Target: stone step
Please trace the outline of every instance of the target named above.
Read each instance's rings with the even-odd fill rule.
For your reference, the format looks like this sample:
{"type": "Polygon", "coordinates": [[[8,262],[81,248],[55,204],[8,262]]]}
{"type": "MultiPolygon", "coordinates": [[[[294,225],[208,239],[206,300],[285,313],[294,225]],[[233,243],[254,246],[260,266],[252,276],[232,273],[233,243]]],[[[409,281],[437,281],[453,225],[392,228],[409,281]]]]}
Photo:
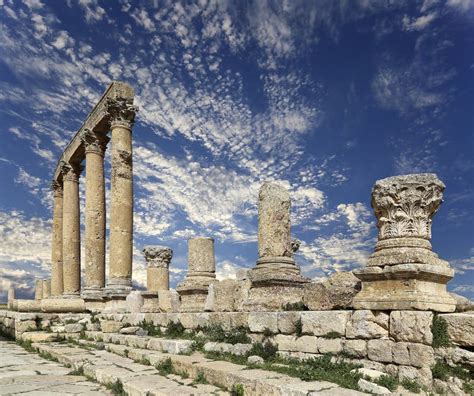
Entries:
{"type": "MultiPolygon", "coordinates": [[[[175,374],[165,375],[160,375],[157,369],[141,358],[142,363],[138,363],[133,359],[109,351],[90,348],[86,349],[84,345],[76,346],[60,343],[33,343],[32,345],[37,351],[53,358],[73,369],[82,371],[86,377],[108,387],[115,384],[114,393],[119,393],[122,389],[128,396],[169,395],[229,395],[229,393],[213,385],[202,383],[193,383],[193,380],[175,374]]],[[[109,344],[114,347],[119,347],[119,345],[109,344]]],[[[167,360],[163,357],[162,361],[167,360]]]]}
{"type": "MultiPolygon", "coordinates": [[[[339,385],[325,381],[316,381],[306,382],[297,378],[271,371],[260,369],[250,369],[246,366],[224,361],[217,361],[207,358],[197,351],[189,355],[165,353],[149,348],[153,344],[153,337],[96,332],[86,332],[86,336],[95,341],[80,341],[85,345],[92,343],[98,346],[102,346],[108,351],[123,357],[126,356],[136,361],[141,361],[145,359],[155,366],[169,359],[177,372],[185,372],[190,378],[205,377],[209,383],[230,390],[242,386],[245,396],[270,395],[280,396],[287,395],[301,396],[318,395],[361,395],[365,393],[339,387],[339,385]]],[[[179,343],[186,340],[166,340],[171,343],[179,343]]]]}

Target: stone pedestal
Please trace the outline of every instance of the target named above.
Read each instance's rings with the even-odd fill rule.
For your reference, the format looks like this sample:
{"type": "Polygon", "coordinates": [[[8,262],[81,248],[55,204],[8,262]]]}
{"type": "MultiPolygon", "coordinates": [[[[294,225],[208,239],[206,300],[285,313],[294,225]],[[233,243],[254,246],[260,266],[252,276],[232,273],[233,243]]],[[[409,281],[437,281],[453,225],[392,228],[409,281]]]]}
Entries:
{"type": "Polygon", "coordinates": [[[43,280],[40,279],[36,279],[35,282],[35,300],[40,301],[43,297],[43,280]]]}
{"type": "Polygon", "coordinates": [[[43,296],[42,297],[43,299],[52,297],[51,296],[51,280],[49,279],[45,279],[41,282],[43,282],[42,288],[43,288],[42,292],[43,296]]]}
{"type": "Polygon", "coordinates": [[[105,235],[106,219],[105,196],[104,165],[104,155],[107,143],[109,139],[106,136],[97,134],[92,131],[85,129],[81,135],[81,139],[85,146],[86,162],[86,197],[85,220],[85,284],[82,293],[82,297],[87,300],[100,300],[103,298],[105,283],[105,235]]]}
{"type": "Polygon", "coordinates": [[[110,251],[109,278],[107,286],[107,295],[112,298],[125,298],[132,288],[132,260],[133,238],[133,195],[132,152],[132,128],[137,108],[124,99],[108,99],[107,104],[107,110],[110,115],[112,152],[111,197],[110,226],[110,251]]]}
{"type": "Polygon", "coordinates": [[[372,205],[376,216],[379,233],[375,251],[370,257],[366,268],[354,271],[355,275],[362,281],[362,291],[352,300],[355,309],[387,310],[431,310],[443,312],[451,312],[455,310],[455,301],[446,290],[446,284],[455,275],[448,262],[441,259],[432,250],[430,241],[432,219],[441,204],[445,186],[435,174],[413,174],[391,177],[377,181],[372,191],[372,205]]]}
{"type": "Polygon", "coordinates": [[[41,301],[40,308],[42,312],[51,313],[75,313],[84,312],[86,308],[84,300],[80,298],[66,297],[68,298],[51,298],[45,299],[41,301]]]}
{"type": "Polygon", "coordinates": [[[147,291],[141,293],[144,299],[143,312],[159,312],[158,292],[161,290],[169,290],[169,267],[173,254],[172,249],[162,246],[146,246],[143,251],[147,265],[147,291]]]}
{"type": "Polygon", "coordinates": [[[64,192],[63,203],[63,283],[64,286],[63,298],[78,298],[80,291],[80,272],[81,274],[80,263],[81,259],[80,254],[80,215],[79,192],[79,178],[81,170],[80,165],[63,162],[61,168],[63,179],[64,192]]]}
{"type": "Polygon", "coordinates": [[[51,272],[51,296],[58,296],[62,295],[64,289],[63,284],[63,204],[63,184],[53,180],[52,187],[54,200],[53,207],[52,243],[51,272]]]}
{"type": "Polygon", "coordinates": [[[252,283],[247,308],[260,310],[273,309],[281,309],[283,305],[289,302],[301,301],[303,293],[303,285],[310,281],[301,275],[300,268],[296,265],[293,255],[299,246],[299,242],[291,240],[290,219],[290,211],[291,203],[288,191],[278,184],[266,182],[260,187],[258,209],[259,216],[258,231],[258,252],[259,256],[255,268],[249,272],[249,277],[252,283]]]}
{"type": "Polygon", "coordinates": [[[177,290],[181,299],[180,312],[203,312],[208,292],[208,288],[211,283],[215,281],[215,276],[214,240],[211,238],[198,238],[190,239],[188,245],[188,272],[184,281],[178,285],[177,290]]]}

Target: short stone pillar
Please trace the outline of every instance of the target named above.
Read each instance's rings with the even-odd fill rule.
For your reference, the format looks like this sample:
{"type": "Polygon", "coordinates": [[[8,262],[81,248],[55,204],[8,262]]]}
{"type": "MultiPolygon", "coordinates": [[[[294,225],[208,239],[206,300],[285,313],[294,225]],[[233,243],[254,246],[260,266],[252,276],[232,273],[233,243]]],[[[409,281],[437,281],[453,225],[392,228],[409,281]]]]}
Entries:
{"type": "Polygon", "coordinates": [[[81,284],[80,280],[81,272],[80,226],[79,180],[79,178],[82,168],[79,164],[62,162],[61,169],[64,189],[63,204],[63,284],[64,286],[63,297],[70,298],[74,298],[79,297],[81,284]]]}
{"type": "Polygon", "coordinates": [[[180,283],[176,289],[181,298],[180,312],[203,312],[208,292],[209,285],[214,282],[216,277],[215,270],[214,243],[214,239],[206,237],[192,238],[188,243],[188,272],[186,277],[182,283],[180,283]]]}
{"type": "Polygon", "coordinates": [[[259,190],[258,212],[259,216],[258,227],[258,251],[259,257],[255,267],[248,273],[252,284],[252,288],[250,300],[250,309],[281,309],[284,303],[300,301],[302,297],[302,286],[310,280],[301,275],[300,268],[296,265],[293,255],[299,246],[299,242],[291,239],[291,232],[290,213],[291,203],[288,191],[279,184],[271,182],[265,182],[259,190]]]}
{"type": "Polygon", "coordinates": [[[169,291],[169,267],[173,254],[172,249],[162,246],[146,246],[143,251],[147,265],[147,290],[141,293],[144,299],[144,303],[142,309],[143,312],[160,312],[158,297],[158,293],[161,291],[169,291]]]}
{"type": "Polygon", "coordinates": [[[35,300],[36,300],[40,301],[43,297],[43,280],[41,279],[36,279],[35,282],[35,300]]]}
{"type": "Polygon", "coordinates": [[[9,310],[13,310],[14,304],[14,300],[16,299],[15,288],[12,286],[14,285],[10,285],[8,290],[7,305],[8,303],[7,307],[9,310]]]}
{"type": "Polygon", "coordinates": [[[42,289],[42,297],[43,299],[50,298],[51,296],[51,279],[43,279],[42,282],[43,282],[42,289]]]}
{"type": "Polygon", "coordinates": [[[125,99],[107,99],[107,111],[110,115],[111,141],[111,159],[112,163],[110,201],[110,251],[109,278],[107,284],[107,293],[111,298],[125,299],[132,288],[133,224],[133,185],[132,142],[132,129],[136,113],[138,109],[125,99]]]}
{"type": "Polygon", "coordinates": [[[57,181],[53,181],[51,187],[52,187],[54,200],[53,207],[52,243],[51,266],[51,292],[52,296],[61,296],[64,290],[63,283],[63,184],[57,181]]]}
{"type": "Polygon", "coordinates": [[[376,182],[373,188],[371,204],[374,210],[379,231],[375,252],[371,255],[365,268],[353,272],[362,282],[362,291],[353,299],[353,306],[357,309],[386,310],[432,310],[442,312],[451,312],[455,310],[455,301],[446,291],[446,284],[455,275],[447,261],[441,260],[431,249],[431,225],[433,217],[440,207],[445,186],[435,174],[411,174],[386,178],[376,182]]]}

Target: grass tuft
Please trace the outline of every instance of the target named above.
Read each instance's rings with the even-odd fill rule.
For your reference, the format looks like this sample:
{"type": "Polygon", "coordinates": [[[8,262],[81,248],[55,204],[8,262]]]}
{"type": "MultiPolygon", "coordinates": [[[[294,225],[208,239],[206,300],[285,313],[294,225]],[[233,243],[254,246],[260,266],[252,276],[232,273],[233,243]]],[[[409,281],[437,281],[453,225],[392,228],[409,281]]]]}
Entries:
{"type": "Polygon", "coordinates": [[[433,339],[432,344],[433,348],[448,347],[451,345],[451,342],[447,328],[447,323],[444,319],[439,316],[435,314],[433,319],[432,326],[431,331],[432,329],[433,339]]]}

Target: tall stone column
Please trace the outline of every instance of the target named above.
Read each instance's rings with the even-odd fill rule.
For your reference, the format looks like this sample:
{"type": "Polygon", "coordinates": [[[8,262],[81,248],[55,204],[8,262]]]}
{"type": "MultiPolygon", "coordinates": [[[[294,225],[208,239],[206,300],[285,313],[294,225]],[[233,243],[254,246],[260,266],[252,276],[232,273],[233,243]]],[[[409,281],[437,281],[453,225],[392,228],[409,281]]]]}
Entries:
{"type": "Polygon", "coordinates": [[[52,245],[51,274],[51,296],[58,296],[62,295],[64,289],[63,282],[63,184],[57,181],[52,181],[52,187],[54,200],[53,207],[52,245]]]}
{"type": "Polygon", "coordinates": [[[16,300],[16,295],[14,286],[12,285],[10,285],[8,291],[8,304],[7,306],[9,310],[13,310],[14,302],[15,298],[16,300]]]}
{"type": "Polygon", "coordinates": [[[63,176],[64,195],[63,200],[63,282],[64,286],[63,297],[78,297],[80,293],[80,277],[81,273],[80,262],[80,216],[79,193],[79,178],[81,171],[81,165],[63,162],[61,169],[63,176]]]}
{"type": "Polygon", "coordinates": [[[42,282],[43,282],[42,289],[42,297],[43,299],[50,298],[51,296],[51,280],[49,279],[43,279],[42,282]]]}
{"type": "Polygon", "coordinates": [[[258,227],[258,252],[259,256],[256,267],[251,271],[250,276],[253,285],[263,284],[282,285],[302,283],[307,283],[309,280],[301,276],[300,269],[296,264],[293,256],[295,249],[300,244],[291,240],[290,219],[290,213],[291,203],[288,191],[283,187],[276,183],[267,182],[262,185],[259,192],[258,211],[259,216],[258,227]]]}
{"type": "Polygon", "coordinates": [[[443,312],[450,312],[455,310],[455,300],[447,293],[446,284],[455,275],[447,261],[441,260],[432,250],[431,241],[431,226],[433,217],[440,207],[445,186],[435,174],[411,174],[378,180],[373,187],[371,204],[374,210],[379,231],[375,252],[371,255],[365,268],[353,272],[362,282],[362,291],[353,299],[353,306],[357,309],[390,310],[431,310],[443,312]]]}
{"type": "Polygon", "coordinates": [[[183,282],[178,285],[177,290],[181,297],[181,303],[180,312],[197,312],[204,311],[204,307],[208,291],[209,285],[214,282],[216,277],[215,272],[214,241],[212,238],[204,237],[190,239],[188,243],[188,272],[186,277],[183,282]]]}
{"type": "Polygon", "coordinates": [[[81,135],[81,139],[85,146],[86,166],[86,191],[85,236],[85,285],[82,293],[82,297],[89,300],[100,300],[103,296],[105,284],[105,244],[106,220],[104,166],[104,157],[105,151],[109,138],[104,135],[96,133],[86,128],[81,135]]]}
{"type": "Polygon", "coordinates": [[[143,251],[147,265],[147,291],[150,292],[156,293],[160,290],[169,290],[169,266],[174,252],[170,248],[161,246],[146,246],[143,251]]]}
{"type": "Polygon", "coordinates": [[[109,296],[124,297],[132,288],[132,261],[133,239],[133,184],[132,161],[132,128],[137,110],[135,106],[123,99],[109,99],[107,103],[107,110],[110,115],[112,152],[111,199],[110,224],[110,251],[109,278],[107,287],[109,296]]]}

